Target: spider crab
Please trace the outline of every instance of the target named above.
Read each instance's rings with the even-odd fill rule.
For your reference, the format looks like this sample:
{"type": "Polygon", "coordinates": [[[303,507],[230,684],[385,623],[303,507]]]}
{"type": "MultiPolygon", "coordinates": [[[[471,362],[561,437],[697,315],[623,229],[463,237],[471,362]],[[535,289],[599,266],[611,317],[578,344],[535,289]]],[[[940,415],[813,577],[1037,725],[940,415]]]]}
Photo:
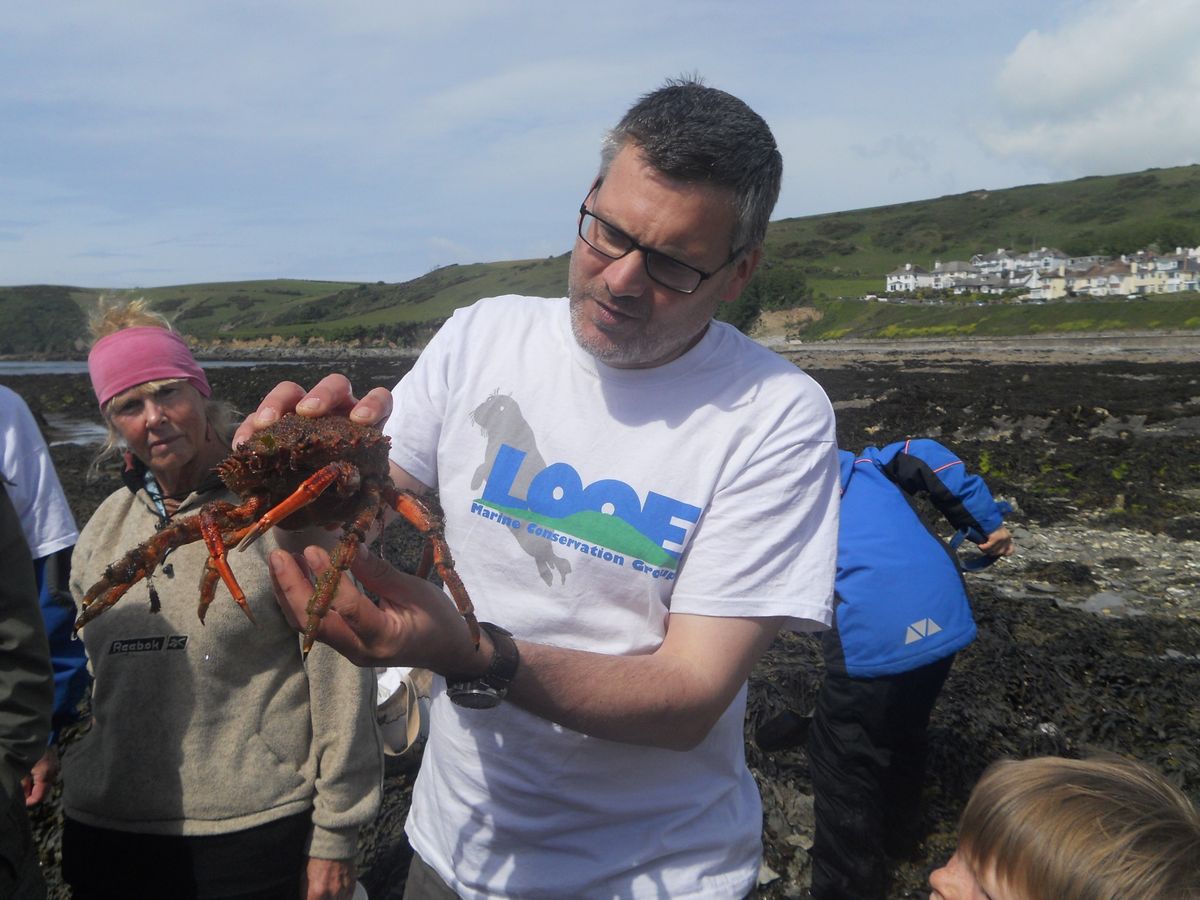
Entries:
{"type": "MultiPolygon", "coordinates": [[[[210,553],[201,577],[198,614],[202,623],[213,599],[217,580],[221,579],[251,621],[255,620],[226,559],[227,547],[236,544],[241,551],[274,526],[295,530],[314,525],[343,525],[344,532],[331,553],[331,568],[320,576],[307,607],[304,653],[311,648],[317,627],[332,600],[341,573],[349,568],[366,533],[382,517],[385,503],[413,525],[427,539],[417,575],[425,578],[434,567],[450,592],[478,647],[479,631],[472,603],[456,571],[444,536],[441,515],[415,494],[395,487],[389,476],[388,449],[391,441],[374,427],[360,426],[340,417],[308,418],[290,413],[244,442],[216,468],[218,476],[243,502],[214,501],[203,505],[196,514],[176,521],[108,566],[103,577],[85,594],[75,631],[116,603],[137,581],[148,578],[172,549],[203,539],[210,553]]],[[[151,608],[158,610],[157,596],[151,585],[151,608]]]]}

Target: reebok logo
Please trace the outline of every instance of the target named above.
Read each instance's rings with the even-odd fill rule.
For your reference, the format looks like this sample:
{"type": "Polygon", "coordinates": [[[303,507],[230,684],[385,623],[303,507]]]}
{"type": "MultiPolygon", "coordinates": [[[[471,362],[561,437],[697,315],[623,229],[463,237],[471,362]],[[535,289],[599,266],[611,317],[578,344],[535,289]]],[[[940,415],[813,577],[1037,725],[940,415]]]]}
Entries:
{"type": "Polygon", "coordinates": [[[905,645],[910,644],[937,633],[942,630],[940,626],[930,618],[925,618],[915,622],[908,626],[906,632],[905,645]]]}
{"type": "Polygon", "coordinates": [[[164,650],[180,650],[185,649],[188,641],[188,635],[173,635],[165,637],[161,636],[143,638],[116,640],[110,643],[109,655],[132,653],[153,652],[164,650]]]}

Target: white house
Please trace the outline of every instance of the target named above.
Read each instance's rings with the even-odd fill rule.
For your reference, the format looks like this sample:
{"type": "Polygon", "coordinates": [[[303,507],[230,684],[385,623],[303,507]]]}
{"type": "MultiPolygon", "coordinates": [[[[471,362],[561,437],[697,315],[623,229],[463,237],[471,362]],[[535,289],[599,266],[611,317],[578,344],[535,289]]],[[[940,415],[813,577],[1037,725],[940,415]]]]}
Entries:
{"type": "Polygon", "coordinates": [[[930,288],[934,285],[931,274],[924,268],[907,262],[903,268],[896,269],[886,276],[886,292],[912,292],[920,288],[930,288]]]}
{"type": "Polygon", "coordinates": [[[1065,264],[1068,258],[1064,252],[1052,248],[1042,247],[1038,250],[1017,255],[1013,260],[1013,270],[1017,272],[1046,271],[1057,270],[1060,266],[1065,264]]]}
{"type": "Polygon", "coordinates": [[[957,260],[935,262],[932,272],[910,263],[886,275],[887,292],[912,292],[921,288],[949,290],[958,295],[966,293],[1000,294],[1023,289],[1030,299],[1057,299],[1072,293],[1096,296],[1138,295],[1200,291],[1200,248],[1194,248],[1177,247],[1174,254],[1159,254],[1144,250],[1122,255],[1116,262],[1103,255],[1068,256],[1061,251],[1045,247],[1025,254],[1013,254],[1001,248],[992,253],[973,255],[969,263],[957,260]]]}
{"type": "Polygon", "coordinates": [[[935,261],[933,272],[931,273],[932,287],[936,289],[951,289],[967,278],[980,276],[979,270],[965,261],[952,260],[947,262],[935,261]]]}
{"type": "Polygon", "coordinates": [[[1000,274],[1013,270],[1013,259],[1004,248],[998,248],[994,253],[976,254],[971,257],[970,263],[979,270],[982,276],[1000,274]]]}

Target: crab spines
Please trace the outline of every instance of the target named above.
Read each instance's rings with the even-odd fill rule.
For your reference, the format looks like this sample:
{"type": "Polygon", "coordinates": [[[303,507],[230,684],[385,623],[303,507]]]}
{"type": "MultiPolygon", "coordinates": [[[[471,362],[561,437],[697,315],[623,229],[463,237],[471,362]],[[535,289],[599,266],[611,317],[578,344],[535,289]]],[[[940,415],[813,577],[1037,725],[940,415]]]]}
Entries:
{"type": "Polygon", "coordinates": [[[86,624],[116,603],[127,590],[129,586],[121,585],[115,585],[91,600],[83,603],[81,607],[81,611],[73,626],[73,635],[77,636],[79,632],[86,624]]]}
{"type": "Polygon", "coordinates": [[[315,589],[309,600],[306,609],[307,619],[303,632],[304,638],[302,652],[306,657],[315,642],[318,628],[331,603],[343,570],[332,565],[318,577],[315,589]]]}
{"type": "Polygon", "coordinates": [[[302,651],[306,657],[313,644],[320,622],[327,612],[335,594],[342,573],[349,570],[368,531],[381,514],[380,505],[380,488],[371,484],[366,489],[369,501],[354,519],[345,526],[345,531],[330,553],[330,567],[319,576],[313,593],[306,607],[306,619],[302,651]]]}
{"type": "Polygon", "coordinates": [[[434,568],[453,599],[460,614],[466,622],[474,645],[478,650],[480,643],[480,630],[469,595],[454,566],[454,562],[444,536],[444,526],[442,518],[427,502],[411,491],[393,488],[384,492],[384,498],[393,509],[404,518],[424,536],[426,542],[416,574],[424,579],[434,568]]]}
{"type": "Polygon", "coordinates": [[[199,536],[198,524],[189,518],[175,523],[131,550],[115,562],[106,567],[104,574],[86,593],[81,603],[81,610],[73,627],[75,635],[86,624],[117,603],[133,585],[148,578],[163,561],[169,552],[179,546],[195,541],[199,536]]]}

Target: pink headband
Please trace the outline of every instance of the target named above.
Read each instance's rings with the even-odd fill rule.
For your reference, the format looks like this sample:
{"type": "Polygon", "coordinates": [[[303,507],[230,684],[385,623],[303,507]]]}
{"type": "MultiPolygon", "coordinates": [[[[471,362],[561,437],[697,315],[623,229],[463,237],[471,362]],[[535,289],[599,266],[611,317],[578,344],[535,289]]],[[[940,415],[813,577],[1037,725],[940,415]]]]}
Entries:
{"type": "Polygon", "coordinates": [[[180,336],[163,328],[154,326],[137,326],[120,330],[97,340],[89,353],[88,366],[93,388],[101,409],[115,396],[137,385],[156,380],[183,379],[192,385],[205,397],[211,397],[211,389],[203,371],[180,336]]]}

